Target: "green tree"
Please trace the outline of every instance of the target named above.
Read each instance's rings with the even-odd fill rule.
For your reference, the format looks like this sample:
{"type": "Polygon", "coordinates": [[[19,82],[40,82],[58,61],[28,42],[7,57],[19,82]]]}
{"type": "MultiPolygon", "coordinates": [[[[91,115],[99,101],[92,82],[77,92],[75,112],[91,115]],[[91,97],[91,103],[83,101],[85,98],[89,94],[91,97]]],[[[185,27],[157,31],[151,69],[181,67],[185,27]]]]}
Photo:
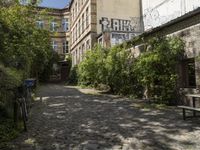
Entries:
{"type": "Polygon", "coordinates": [[[0,8],[0,17],[1,29],[0,33],[2,38],[1,45],[0,58],[3,64],[7,67],[13,67],[24,71],[24,77],[29,77],[31,76],[38,77],[38,72],[42,72],[45,67],[48,63],[49,58],[50,59],[52,51],[50,44],[51,39],[48,31],[36,28],[35,23],[38,13],[37,15],[33,13],[34,7],[29,6],[25,7],[16,4],[9,7],[4,7],[0,8]]]}
{"type": "Polygon", "coordinates": [[[158,37],[152,39],[147,43],[147,47],[146,52],[142,53],[140,57],[139,57],[134,65],[134,71],[136,74],[139,81],[145,88],[145,95],[147,99],[152,98],[156,99],[162,103],[166,103],[176,98],[176,88],[178,76],[177,73],[177,65],[178,61],[182,55],[183,54],[184,46],[183,41],[176,37],[158,37]]]}
{"type": "Polygon", "coordinates": [[[7,89],[10,88],[15,88],[20,85],[18,83],[22,84],[25,78],[35,77],[39,79],[43,78],[43,75],[47,75],[46,73],[48,69],[47,68],[51,69],[51,61],[54,55],[50,43],[51,39],[50,34],[48,31],[36,28],[35,22],[41,13],[33,13],[37,11],[31,6],[22,6],[18,3],[14,1],[8,1],[14,3],[7,3],[6,1],[0,0],[1,5],[0,10],[0,71],[0,77],[2,82],[0,82],[1,94],[4,93],[4,95],[9,95],[10,97],[1,96],[0,101],[3,107],[6,100],[14,98],[9,93],[7,89]]]}
{"type": "Polygon", "coordinates": [[[105,60],[107,51],[101,47],[97,45],[92,50],[88,50],[84,58],[84,61],[81,62],[78,67],[78,70],[79,84],[86,85],[92,85],[95,87],[99,85],[97,84],[104,83],[105,83],[106,70],[105,69],[105,60]]]}

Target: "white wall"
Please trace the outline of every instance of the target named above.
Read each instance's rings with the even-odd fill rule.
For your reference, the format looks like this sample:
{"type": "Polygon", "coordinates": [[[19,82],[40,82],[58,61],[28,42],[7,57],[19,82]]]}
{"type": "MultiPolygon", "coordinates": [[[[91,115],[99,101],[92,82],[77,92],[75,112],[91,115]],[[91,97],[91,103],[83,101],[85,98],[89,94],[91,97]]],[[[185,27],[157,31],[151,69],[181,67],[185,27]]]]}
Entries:
{"type": "Polygon", "coordinates": [[[145,29],[147,30],[151,28],[155,27],[167,22],[180,16],[186,13],[199,7],[200,7],[200,0],[143,0],[143,10],[145,29]]]}

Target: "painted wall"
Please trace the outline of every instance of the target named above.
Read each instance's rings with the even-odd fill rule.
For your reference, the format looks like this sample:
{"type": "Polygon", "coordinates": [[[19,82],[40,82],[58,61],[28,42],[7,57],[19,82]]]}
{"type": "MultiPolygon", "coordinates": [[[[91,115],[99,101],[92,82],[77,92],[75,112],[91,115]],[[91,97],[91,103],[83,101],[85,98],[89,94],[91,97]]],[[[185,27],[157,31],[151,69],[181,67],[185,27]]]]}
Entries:
{"type": "Polygon", "coordinates": [[[148,29],[156,27],[180,16],[199,7],[200,7],[200,0],[142,0],[143,2],[143,9],[144,21],[145,29],[148,30],[148,29]]]}
{"type": "Polygon", "coordinates": [[[134,31],[134,29],[139,27],[140,19],[140,0],[97,0],[97,34],[98,34],[102,33],[102,29],[107,30],[106,27],[109,27],[110,30],[125,31],[134,31]]]}

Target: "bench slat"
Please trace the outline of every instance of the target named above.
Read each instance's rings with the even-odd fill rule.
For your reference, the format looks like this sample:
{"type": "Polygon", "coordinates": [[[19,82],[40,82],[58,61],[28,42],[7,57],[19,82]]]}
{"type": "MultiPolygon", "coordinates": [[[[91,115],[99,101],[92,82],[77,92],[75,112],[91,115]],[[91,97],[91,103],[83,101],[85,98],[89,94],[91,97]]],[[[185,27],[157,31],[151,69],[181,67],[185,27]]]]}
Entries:
{"type": "Polygon", "coordinates": [[[178,106],[178,108],[186,109],[189,110],[200,111],[200,108],[196,108],[187,106],[178,106]]]}

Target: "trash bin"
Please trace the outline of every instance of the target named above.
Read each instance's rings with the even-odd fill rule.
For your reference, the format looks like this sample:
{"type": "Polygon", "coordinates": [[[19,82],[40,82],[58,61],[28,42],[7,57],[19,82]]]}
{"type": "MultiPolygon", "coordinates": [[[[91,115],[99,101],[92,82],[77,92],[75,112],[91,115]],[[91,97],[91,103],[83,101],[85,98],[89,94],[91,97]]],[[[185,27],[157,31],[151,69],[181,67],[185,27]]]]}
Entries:
{"type": "Polygon", "coordinates": [[[24,82],[24,83],[27,88],[35,88],[36,86],[36,79],[30,78],[32,79],[26,79],[24,82]]]}

